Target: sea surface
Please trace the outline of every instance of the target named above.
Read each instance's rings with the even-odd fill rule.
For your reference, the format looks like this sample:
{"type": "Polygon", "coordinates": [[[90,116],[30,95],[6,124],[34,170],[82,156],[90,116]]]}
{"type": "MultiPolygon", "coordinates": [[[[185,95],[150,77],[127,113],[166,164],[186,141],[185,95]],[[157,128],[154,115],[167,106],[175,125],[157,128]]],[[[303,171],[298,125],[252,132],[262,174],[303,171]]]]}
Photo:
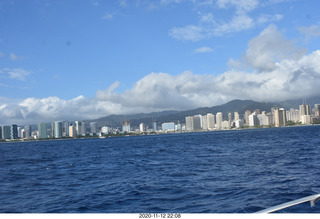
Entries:
{"type": "MultiPolygon", "coordinates": [[[[9,143],[0,143],[0,213],[151,213],[252,213],[279,204],[314,194],[320,193],[320,126],[307,126],[303,127],[294,127],[189,133],[95,139],[56,140],[9,143]]],[[[307,203],[279,211],[287,213],[320,213],[320,200],[314,208],[307,203]]]]}

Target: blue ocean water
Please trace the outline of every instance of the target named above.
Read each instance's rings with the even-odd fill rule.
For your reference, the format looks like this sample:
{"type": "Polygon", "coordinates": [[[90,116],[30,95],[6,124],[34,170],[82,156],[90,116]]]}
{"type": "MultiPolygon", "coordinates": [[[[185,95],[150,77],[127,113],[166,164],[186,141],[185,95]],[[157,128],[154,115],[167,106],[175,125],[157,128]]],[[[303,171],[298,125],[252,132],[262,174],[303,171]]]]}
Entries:
{"type": "MultiPolygon", "coordinates": [[[[144,212],[215,213],[249,213],[306,196],[320,193],[320,126],[297,127],[190,133],[96,139],[63,140],[8,143],[0,143],[0,213],[140,213],[144,212]]],[[[320,213],[320,202],[311,208],[308,202],[279,212],[297,212],[320,213]]]]}

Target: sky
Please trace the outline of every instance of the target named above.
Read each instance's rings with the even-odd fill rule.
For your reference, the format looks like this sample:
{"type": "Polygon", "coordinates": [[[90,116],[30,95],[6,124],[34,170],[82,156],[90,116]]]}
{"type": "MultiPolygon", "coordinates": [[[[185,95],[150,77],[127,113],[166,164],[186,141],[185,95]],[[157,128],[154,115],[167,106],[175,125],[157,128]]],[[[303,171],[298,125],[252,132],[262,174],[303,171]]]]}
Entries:
{"type": "Polygon", "coordinates": [[[167,110],[183,110],[220,105],[235,99],[247,99],[269,102],[312,97],[320,94],[320,1],[314,0],[129,0],[0,0],[0,125],[16,124],[21,125],[64,120],[78,120],[93,119],[115,114],[146,113],[167,110]]]}

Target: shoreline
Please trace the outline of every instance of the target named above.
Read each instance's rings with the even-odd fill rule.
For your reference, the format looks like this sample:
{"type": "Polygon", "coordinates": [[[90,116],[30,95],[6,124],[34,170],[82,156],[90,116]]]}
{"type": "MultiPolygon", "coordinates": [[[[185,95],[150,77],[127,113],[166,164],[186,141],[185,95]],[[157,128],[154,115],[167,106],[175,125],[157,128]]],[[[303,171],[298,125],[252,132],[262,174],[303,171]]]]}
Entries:
{"type": "Polygon", "coordinates": [[[299,127],[303,127],[316,126],[320,125],[320,124],[312,124],[308,125],[294,125],[290,126],[274,127],[275,126],[269,127],[257,127],[235,128],[230,129],[212,130],[204,130],[186,131],[182,131],[164,132],[160,131],[156,132],[134,132],[119,134],[110,134],[106,135],[102,138],[98,136],[85,136],[72,138],[70,137],[55,138],[37,139],[2,139],[0,140],[0,144],[3,143],[11,143],[26,142],[47,141],[71,140],[95,139],[104,139],[111,138],[124,137],[143,136],[158,135],[175,134],[194,133],[211,132],[230,131],[251,130],[263,129],[276,128],[282,128],[299,127]]]}

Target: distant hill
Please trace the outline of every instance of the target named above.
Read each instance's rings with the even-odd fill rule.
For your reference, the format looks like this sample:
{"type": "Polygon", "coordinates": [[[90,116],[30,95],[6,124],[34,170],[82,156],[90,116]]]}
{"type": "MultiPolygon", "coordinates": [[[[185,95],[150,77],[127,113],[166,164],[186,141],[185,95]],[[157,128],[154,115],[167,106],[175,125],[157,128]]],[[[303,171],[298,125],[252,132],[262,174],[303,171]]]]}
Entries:
{"type": "Polygon", "coordinates": [[[252,112],[256,109],[260,109],[260,111],[265,111],[270,112],[272,107],[282,107],[282,105],[275,103],[257,102],[250,100],[234,100],[225,104],[217,106],[212,107],[208,107],[198,108],[193,110],[179,111],[166,111],[154,113],[126,115],[112,115],[94,120],[86,121],[89,122],[97,122],[98,127],[104,126],[117,127],[121,127],[124,120],[130,121],[132,127],[138,127],[141,122],[147,125],[151,126],[153,120],[157,120],[159,124],[166,122],[176,122],[185,123],[185,117],[199,114],[204,115],[210,113],[216,114],[218,112],[222,112],[226,120],[228,113],[232,113],[232,117],[234,112],[238,112],[240,115],[244,114],[246,110],[250,110],[252,112]]]}

